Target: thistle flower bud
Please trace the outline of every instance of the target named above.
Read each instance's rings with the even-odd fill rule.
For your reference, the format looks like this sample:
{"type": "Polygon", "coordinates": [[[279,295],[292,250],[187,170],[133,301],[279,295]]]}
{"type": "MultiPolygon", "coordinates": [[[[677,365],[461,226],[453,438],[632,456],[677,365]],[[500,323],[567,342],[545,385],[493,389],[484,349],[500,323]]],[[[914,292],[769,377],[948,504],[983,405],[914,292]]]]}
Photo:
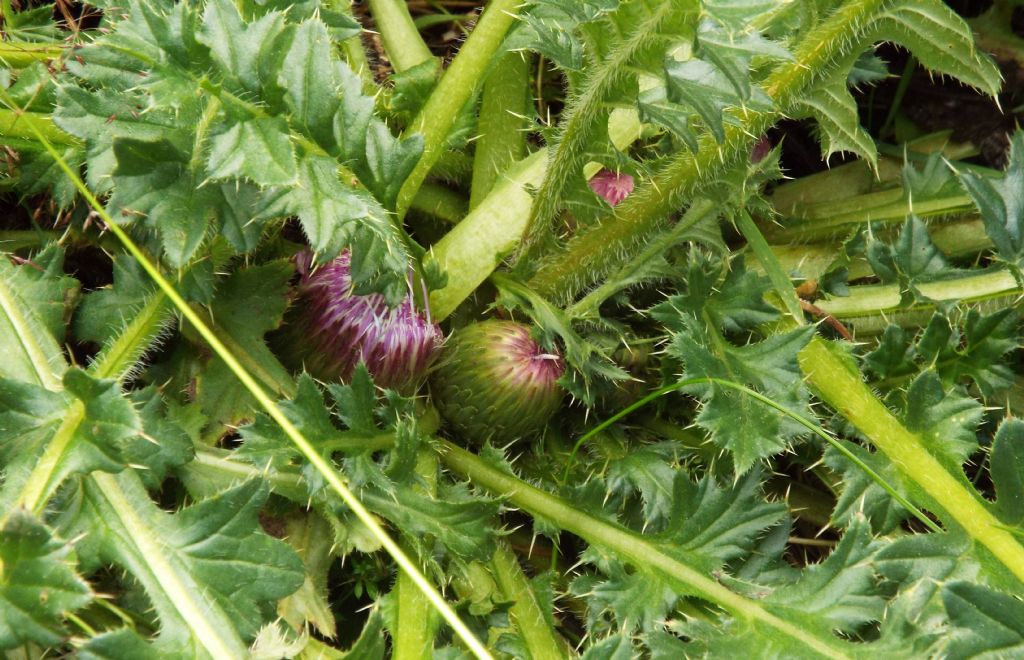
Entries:
{"type": "Polygon", "coordinates": [[[450,338],[441,362],[431,377],[431,392],[435,405],[450,425],[466,439],[478,443],[488,440],[503,442],[539,431],[559,407],[564,393],[557,381],[564,372],[564,363],[559,355],[545,352],[531,337],[529,326],[509,321],[490,320],[463,327],[450,338]]]}
{"type": "Polygon", "coordinates": [[[617,205],[632,193],[634,186],[634,180],[632,176],[603,169],[589,180],[589,185],[592,190],[608,202],[613,207],[617,205]]]}
{"type": "Polygon", "coordinates": [[[419,384],[438,355],[443,343],[443,336],[438,326],[416,309],[411,293],[395,307],[390,307],[381,294],[354,295],[350,269],[350,254],[346,251],[330,263],[311,272],[309,254],[299,255],[298,264],[302,278],[284,353],[292,358],[293,362],[321,380],[348,381],[358,363],[364,362],[377,385],[409,393],[419,384]]]}

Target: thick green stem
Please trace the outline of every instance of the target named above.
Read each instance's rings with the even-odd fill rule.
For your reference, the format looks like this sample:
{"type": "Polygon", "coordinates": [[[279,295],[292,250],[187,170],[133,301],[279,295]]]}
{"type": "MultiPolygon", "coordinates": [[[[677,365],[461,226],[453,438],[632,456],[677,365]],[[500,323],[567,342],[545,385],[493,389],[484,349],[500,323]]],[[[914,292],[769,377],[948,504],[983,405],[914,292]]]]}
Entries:
{"type": "Polygon", "coordinates": [[[491,0],[477,24],[416,118],[407,130],[406,134],[421,133],[424,140],[424,153],[403,186],[398,198],[397,211],[400,218],[404,216],[424,180],[442,154],[450,131],[459,113],[475,92],[482,81],[486,70],[500,47],[505,35],[515,19],[521,4],[520,0],[491,0]]]}
{"type": "Polygon", "coordinates": [[[559,528],[577,535],[590,543],[611,551],[636,568],[657,573],[679,590],[696,595],[718,605],[738,618],[764,625],[806,649],[810,656],[849,657],[848,645],[831,636],[821,637],[773,614],[756,601],[736,594],[702,571],[688,565],[676,556],[669,555],[648,538],[619,526],[587,515],[570,503],[534,487],[496,468],[481,458],[445,440],[442,444],[441,459],[449,469],[479,486],[507,498],[510,503],[534,516],[543,518],[559,528]]]}
{"type": "Polygon", "coordinates": [[[516,626],[530,653],[530,657],[536,660],[561,660],[568,657],[565,640],[559,637],[549,623],[532,587],[523,572],[516,555],[506,543],[502,541],[498,545],[490,564],[495,580],[506,598],[515,602],[511,607],[512,624],[516,626]]]}
{"type": "Polygon", "coordinates": [[[411,210],[430,215],[451,224],[457,224],[468,214],[468,203],[463,195],[444,186],[430,183],[424,183],[410,207],[411,210]]]}
{"type": "Polygon", "coordinates": [[[546,152],[541,150],[516,164],[498,181],[484,201],[432,247],[427,259],[437,264],[446,272],[448,277],[445,287],[430,292],[429,301],[430,310],[435,321],[443,320],[485,280],[517,245],[525,229],[532,200],[529,188],[537,186],[543,179],[546,169],[546,152]]]}
{"type": "Polygon", "coordinates": [[[432,54],[420,35],[409,12],[407,5],[403,0],[369,0],[370,9],[379,32],[386,52],[396,72],[404,71],[432,58],[432,54]]]}
{"type": "MultiPolygon", "coordinates": [[[[978,217],[969,216],[945,221],[933,221],[927,226],[932,242],[946,257],[959,258],[978,254],[992,247],[991,241],[985,233],[983,223],[978,217]]],[[[843,245],[837,241],[805,244],[776,244],[771,246],[773,253],[781,263],[785,272],[799,274],[802,278],[819,279],[836,261],[843,252],[843,245]]],[[[857,255],[847,265],[849,281],[872,276],[874,272],[865,257],[857,255]]],[[[884,232],[879,232],[876,237],[885,236],[884,232]]]]}
{"type": "Polygon", "coordinates": [[[849,421],[883,453],[908,481],[915,483],[940,510],[932,510],[946,522],[955,524],[992,554],[1014,575],[1024,583],[1024,544],[994,516],[975,492],[963,474],[955,475],[945,468],[926,447],[924,439],[907,429],[873,393],[856,369],[845,362],[842,356],[823,339],[815,338],[799,354],[800,365],[810,385],[819,397],[849,421]]]}
{"type": "MultiPolygon", "coordinates": [[[[960,277],[917,284],[916,288],[921,294],[937,303],[960,301],[964,303],[979,303],[1003,299],[1009,304],[1022,293],[1020,285],[1009,270],[993,268],[960,277]]],[[[907,312],[936,309],[934,303],[922,303],[907,307],[900,307],[900,284],[871,284],[852,288],[849,296],[819,301],[815,304],[824,311],[838,318],[855,318],[865,316],[878,316],[898,312],[907,312]]]]}
{"type": "Polygon", "coordinates": [[[849,0],[803,39],[794,50],[794,61],[781,66],[767,79],[764,89],[774,102],[776,111],[758,112],[745,108],[733,111],[740,124],[727,127],[724,140],[719,145],[710,134],[703,134],[696,154],[682,153],[671,160],[648,181],[639,187],[602,222],[584,229],[561,251],[545,262],[529,284],[542,296],[563,300],[570,299],[633,254],[650,231],[658,226],[668,214],[684,206],[700,184],[711,181],[748,158],[755,141],[787,111],[803,92],[829,72],[833,63],[843,56],[885,4],[883,0],[849,0]]]}
{"type": "MultiPolygon", "coordinates": [[[[448,275],[446,287],[430,292],[430,309],[435,320],[439,321],[445,318],[484,281],[519,243],[526,228],[533,200],[529,189],[538,186],[546,174],[548,157],[546,149],[541,149],[509,168],[487,196],[467,217],[432,247],[427,259],[439,265],[448,275]]],[[[608,130],[612,143],[621,148],[635,140],[639,131],[640,123],[636,112],[612,113],[608,130]]]]}
{"type": "MultiPolygon", "coordinates": [[[[1011,573],[1024,583],[1024,545],[991,512],[960,470],[958,474],[950,471],[929,451],[925,439],[909,430],[878,398],[863,380],[862,375],[843,353],[819,337],[814,337],[797,357],[809,385],[817,395],[854,426],[883,453],[908,482],[915,484],[924,495],[925,501],[917,503],[931,510],[948,525],[956,525],[991,552],[1011,573]]],[[[794,294],[780,267],[752,222],[740,223],[748,239],[754,241],[756,253],[773,279],[777,294],[790,299],[794,294]]],[[[985,275],[997,277],[1002,274],[1017,286],[1010,273],[996,271],[985,275]]],[[[960,293],[950,298],[963,298],[960,293]]],[[[802,314],[795,322],[803,322],[802,314]]],[[[949,285],[944,281],[935,285],[949,285]]],[[[790,319],[785,325],[795,323],[790,319]]]]}
{"type": "Polygon", "coordinates": [[[527,155],[526,132],[529,127],[526,114],[530,100],[529,95],[530,62],[524,53],[513,52],[503,55],[488,76],[484,84],[478,122],[478,136],[474,143],[473,174],[469,206],[472,210],[481,203],[500,176],[514,163],[527,155]]]}
{"type": "MultiPolygon", "coordinates": [[[[423,593],[407,575],[399,574],[396,585],[396,609],[393,622],[393,659],[398,660],[425,660],[433,657],[434,641],[437,629],[437,621],[433,614],[433,609],[423,593]]],[[[431,495],[436,493],[437,458],[434,453],[424,450],[419,453],[416,466],[416,473],[424,479],[427,492],[431,495]]],[[[404,542],[406,551],[411,557],[415,555],[410,543],[404,542]]]]}

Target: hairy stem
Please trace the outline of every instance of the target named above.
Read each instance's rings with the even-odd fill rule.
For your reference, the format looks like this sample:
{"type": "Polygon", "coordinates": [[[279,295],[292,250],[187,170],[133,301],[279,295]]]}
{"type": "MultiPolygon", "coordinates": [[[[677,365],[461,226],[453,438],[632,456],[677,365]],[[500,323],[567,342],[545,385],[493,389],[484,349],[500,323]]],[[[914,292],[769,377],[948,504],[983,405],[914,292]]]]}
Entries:
{"type": "Polygon", "coordinates": [[[606,61],[588,68],[589,72],[578,96],[568,102],[557,143],[550,148],[550,161],[549,174],[538,191],[520,253],[519,264],[536,256],[547,243],[564,194],[571,180],[580,176],[585,159],[587,145],[609,113],[609,101],[627,82],[636,78],[635,62],[649,57],[654,50],[663,45],[667,36],[662,32],[670,18],[686,13],[686,22],[694,22],[698,15],[698,3],[688,0],[685,4],[674,0],[662,0],[652,11],[650,17],[639,23],[620,45],[611,52],[606,61]]]}
{"type": "Polygon", "coordinates": [[[683,153],[673,158],[647,181],[640,186],[602,222],[581,230],[564,249],[545,261],[530,283],[530,287],[545,297],[567,300],[634,254],[641,241],[670,213],[686,204],[699,185],[711,181],[749,157],[754,142],[787,111],[803,92],[829,72],[833,63],[847,52],[884,5],[883,0],[849,0],[800,41],[794,52],[794,61],[780,66],[766,81],[764,88],[775,104],[776,111],[757,112],[744,107],[733,111],[740,124],[726,127],[724,140],[719,145],[709,133],[701,136],[696,154],[683,153]]]}
{"type": "Polygon", "coordinates": [[[718,214],[720,210],[717,204],[706,199],[697,199],[677,223],[652,239],[640,253],[583,298],[566,309],[566,313],[570,318],[583,319],[596,317],[600,307],[605,301],[623,288],[624,284],[632,283],[635,276],[641,272],[654,259],[659,257],[672,247],[678,244],[689,230],[702,221],[718,214]]]}
{"type": "Polygon", "coordinates": [[[404,216],[425,178],[444,151],[444,146],[451,128],[461,110],[476,91],[517,14],[520,0],[491,0],[477,24],[406,133],[422,133],[424,141],[424,151],[419,161],[407,179],[398,196],[397,211],[400,218],[404,216]]]}
{"type": "Polygon", "coordinates": [[[855,368],[845,362],[842,356],[823,339],[814,338],[799,354],[800,366],[812,388],[825,402],[850,422],[882,452],[908,481],[915,484],[931,500],[925,504],[945,521],[956,525],[995,556],[1011,573],[1024,583],[1024,544],[990,512],[962,473],[954,475],[928,450],[923,439],[906,428],[886,406],[876,397],[855,368]]]}
{"type": "Polygon", "coordinates": [[[561,660],[568,657],[565,642],[552,628],[530,584],[523,571],[515,554],[503,540],[498,546],[489,565],[499,587],[507,599],[514,601],[510,611],[512,622],[518,630],[530,653],[530,657],[539,660],[561,660]]]}
{"type": "Polygon", "coordinates": [[[833,637],[820,637],[771,613],[759,603],[735,593],[701,571],[668,554],[648,538],[617,525],[589,516],[565,500],[534,487],[521,480],[498,469],[479,457],[447,441],[442,441],[441,459],[448,468],[460,476],[469,479],[476,485],[506,497],[510,503],[536,517],[541,517],[560,528],[614,553],[638,569],[649,570],[656,573],[682,591],[694,594],[720,606],[738,618],[759,623],[775,630],[779,635],[793,640],[815,656],[847,657],[846,645],[833,637]]]}
{"type": "Polygon", "coordinates": [[[503,55],[488,76],[484,84],[478,122],[478,136],[474,143],[475,150],[470,200],[470,209],[477,207],[484,199],[500,176],[510,166],[527,155],[526,135],[529,125],[526,115],[529,103],[530,60],[525,53],[513,52],[503,55]]]}

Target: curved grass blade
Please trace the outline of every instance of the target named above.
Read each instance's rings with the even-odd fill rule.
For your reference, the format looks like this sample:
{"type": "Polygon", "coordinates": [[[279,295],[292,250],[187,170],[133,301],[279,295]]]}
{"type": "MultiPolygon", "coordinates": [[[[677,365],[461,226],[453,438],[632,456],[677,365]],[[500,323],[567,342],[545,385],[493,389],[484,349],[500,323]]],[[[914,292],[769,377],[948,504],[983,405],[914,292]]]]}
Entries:
{"type": "MultiPolygon", "coordinates": [[[[491,658],[491,655],[429,581],[348,487],[341,476],[314,448],[196,312],[189,306],[172,285],[123,230],[115,223],[95,196],[34,123],[29,123],[28,128],[111,231],[138,262],[168,298],[242,383],[272,419],[276,422],[304,456],[326,480],[337,494],[379,541],[399,566],[419,588],[477,658],[491,658]]],[[[7,93],[0,93],[0,100],[13,108],[7,93]]]]}

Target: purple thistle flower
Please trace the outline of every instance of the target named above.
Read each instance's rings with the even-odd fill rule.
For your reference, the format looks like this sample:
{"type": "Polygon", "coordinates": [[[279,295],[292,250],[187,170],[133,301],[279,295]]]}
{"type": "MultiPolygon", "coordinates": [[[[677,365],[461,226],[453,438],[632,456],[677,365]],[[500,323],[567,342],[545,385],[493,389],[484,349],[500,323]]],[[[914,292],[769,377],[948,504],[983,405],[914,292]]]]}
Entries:
{"type": "Polygon", "coordinates": [[[443,338],[440,328],[415,308],[411,292],[396,307],[390,307],[381,294],[354,295],[350,271],[350,254],[346,250],[334,261],[313,271],[309,270],[310,254],[299,255],[297,263],[302,279],[296,304],[298,317],[293,324],[292,349],[309,372],[319,379],[349,381],[358,362],[364,362],[377,385],[407,392],[413,390],[422,380],[441,350],[443,338]]]}
{"type": "Polygon", "coordinates": [[[431,378],[431,393],[433,401],[450,426],[466,439],[479,443],[489,440],[506,441],[540,431],[559,407],[565,392],[557,382],[566,368],[560,355],[546,352],[530,337],[530,326],[510,321],[489,320],[466,326],[454,333],[445,352],[445,356],[431,378]]]}
{"type": "Polygon", "coordinates": [[[590,188],[614,207],[631,194],[634,188],[634,180],[631,175],[614,172],[610,170],[603,169],[590,179],[589,184],[590,188]]]}

